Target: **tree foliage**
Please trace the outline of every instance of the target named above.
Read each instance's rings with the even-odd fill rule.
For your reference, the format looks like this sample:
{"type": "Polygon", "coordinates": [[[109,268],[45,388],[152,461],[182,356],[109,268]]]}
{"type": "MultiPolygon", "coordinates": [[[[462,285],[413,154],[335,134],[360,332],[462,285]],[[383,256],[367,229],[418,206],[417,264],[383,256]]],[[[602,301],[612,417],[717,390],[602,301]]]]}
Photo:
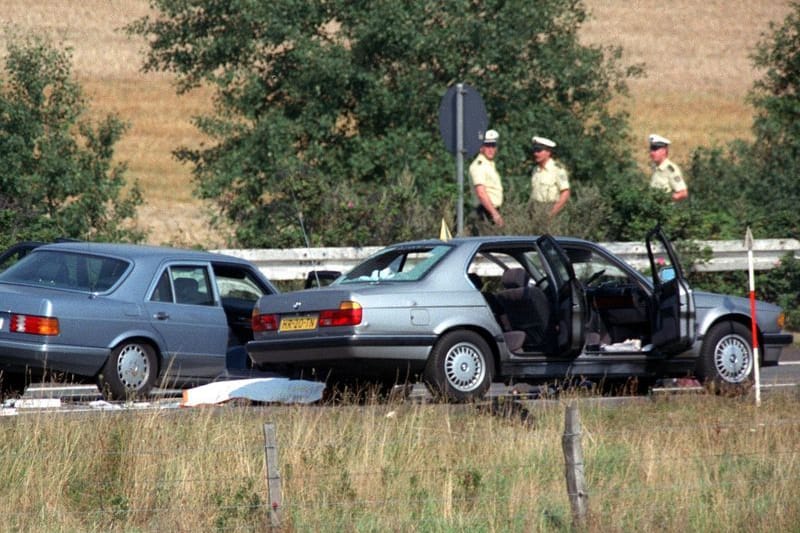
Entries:
{"type": "Polygon", "coordinates": [[[135,240],[142,237],[129,224],[141,199],[138,188],[134,186],[125,198],[120,197],[124,186],[124,165],[112,164],[113,148],[125,129],[120,119],[109,116],[94,125],[83,119],[86,104],[79,85],[71,77],[70,52],[58,50],[47,40],[36,37],[14,38],[9,44],[0,87],[0,221],[4,229],[0,244],[5,245],[21,240],[51,240],[59,236],[103,240],[135,240]]]}
{"type": "MultiPolygon", "coordinates": [[[[395,239],[436,235],[441,217],[454,217],[457,195],[454,162],[438,135],[438,103],[449,86],[462,81],[478,88],[486,105],[491,126],[501,132],[500,171],[510,182],[510,201],[521,203],[532,164],[528,157],[531,135],[545,135],[559,140],[559,157],[570,167],[573,183],[605,188],[607,176],[629,176],[636,171],[626,148],[627,118],[607,110],[611,97],[625,91],[625,80],[640,70],[620,65],[620,50],[580,45],[576,34],[587,13],[581,0],[412,2],[379,0],[374,2],[275,0],[267,3],[260,0],[152,0],[157,13],[135,21],[127,30],[149,40],[145,69],[175,72],[181,92],[203,83],[216,86],[215,114],[197,119],[198,128],[215,140],[214,147],[177,150],[178,158],[193,165],[199,197],[216,200],[219,215],[233,224],[239,245],[283,247],[303,244],[298,218],[301,213],[314,245],[382,244],[395,239]]],[[[522,228],[526,212],[507,215],[517,217],[522,228]]]]}
{"type": "Polygon", "coordinates": [[[756,82],[749,97],[756,111],[752,129],[755,138],[753,142],[735,141],[724,148],[702,148],[693,153],[692,174],[696,179],[695,187],[702,196],[707,211],[716,215],[718,232],[706,238],[740,238],[749,224],[755,235],[767,235],[775,237],[800,237],[800,212],[797,208],[797,200],[800,196],[800,180],[796,179],[800,171],[800,4],[792,3],[792,11],[780,25],[773,23],[757,45],[752,56],[754,65],[765,73],[763,77],[756,82]]]}

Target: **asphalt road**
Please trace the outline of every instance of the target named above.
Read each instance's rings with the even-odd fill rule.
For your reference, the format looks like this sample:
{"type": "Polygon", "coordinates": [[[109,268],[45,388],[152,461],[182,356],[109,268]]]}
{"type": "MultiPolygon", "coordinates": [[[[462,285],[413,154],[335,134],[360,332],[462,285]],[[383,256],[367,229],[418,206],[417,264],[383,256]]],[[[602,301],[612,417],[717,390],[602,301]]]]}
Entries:
{"type": "Polygon", "coordinates": [[[800,345],[794,344],[783,349],[779,365],[775,367],[766,367],[760,370],[761,378],[763,384],[796,384],[800,383],[800,345]]]}
{"type": "MultiPolygon", "coordinates": [[[[796,343],[785,348],[778,366],[760,368],[761,383],[765,390],[796,386],[800,385],[800,344],[796,343]]],[[[36,384],[29,388],[23,398],[58,398],[66,400],[75,407],[88,405],[91,401],[100,399],[99,391],[93,386],[64,386],[42,385],[36,384]]],[[[155,389],[155,405],[163,405],[168,402],[177,406],[176,399],[180,397],[182,391],[155,389]]],[[[512,393],[510,388],[500,383],[494,383],[489,392],[488,397],[505,396],[512,393]]],[[[423,384],[415,384],[411,392],[411,396],[423,401],[430,395],[423,384]]],[[[688,393],[692,386],[692,382],[684,382],[674,388],[686,388],[688,393]]],[[[668,382],[659,384],[663,388],[670,388],[671,384],[668,382]]],[[[529,392],[534,394],[533,398],[538,397],[534,390],[521,392],[529,392]]],[[[3,408],[1,414],[7,414],[3,408]]]]}

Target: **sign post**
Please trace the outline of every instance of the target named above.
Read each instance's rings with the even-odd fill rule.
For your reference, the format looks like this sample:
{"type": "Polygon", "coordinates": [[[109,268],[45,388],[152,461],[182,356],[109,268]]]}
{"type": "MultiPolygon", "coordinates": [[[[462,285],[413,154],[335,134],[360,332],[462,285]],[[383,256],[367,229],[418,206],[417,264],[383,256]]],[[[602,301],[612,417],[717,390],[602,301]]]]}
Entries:
{"type": "Polygon", "coordinates": [[[440,133],[445,143],[447,150],[456,156],[456,177],[458,190],[457,211],[457,235],[463,235],[464,175],[464,158],[474,156],[479,150],[483,140],[483,136],[488,126],[488,119],[483,101],[479,93],[473,88],[463,83],[459,83],[450,87],[441,100],[439,112],[440,133]]]}
{"type": "Polygon", "coordinates": [[[749,292],[751,320],[751,329],[753,352],[753,363],[755,386],[755,397],[757,406],[761,405],[760,388],[759,346],[758,341],[755,290],[753,256],[753,238],[749,225],[746,230],[745,241],[745,245],[747,249],[748,262],[749,292]]]}

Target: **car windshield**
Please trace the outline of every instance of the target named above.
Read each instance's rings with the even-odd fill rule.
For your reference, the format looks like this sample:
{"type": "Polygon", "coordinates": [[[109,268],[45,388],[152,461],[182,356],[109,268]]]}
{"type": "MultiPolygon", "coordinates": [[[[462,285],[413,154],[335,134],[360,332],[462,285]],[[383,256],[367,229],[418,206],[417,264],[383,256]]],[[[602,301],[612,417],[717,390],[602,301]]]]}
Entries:
{"type": "Polygon", "coordinates": [[[108,257],[49,250],[36,250],[0,274],[0,281],[5,282],[74,290],[88,292],[105,292],[115,285],[128,268],[128,263],[122,260],[108,257]]]}
{"type": "Polygon", "coordinates": [[[337,280],[335,284],[343,284],[360,282],[397,281],[417,281],[426,275],[452,248],[448,245],[431,245],[410,248],[404,247],[388,249],[366,260],[337,280]]]}

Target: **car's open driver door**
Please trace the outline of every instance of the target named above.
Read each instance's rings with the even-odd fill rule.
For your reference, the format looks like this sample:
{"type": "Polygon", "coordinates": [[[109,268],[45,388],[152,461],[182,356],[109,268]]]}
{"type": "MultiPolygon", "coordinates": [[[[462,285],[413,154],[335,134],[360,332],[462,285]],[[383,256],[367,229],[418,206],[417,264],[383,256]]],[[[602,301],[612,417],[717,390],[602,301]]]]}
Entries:
{"type": "Polygon", "coordinates": [[[652,320],[652,341],[654,350],[667,354],[681,352],[691,346],[695,339],[695,304],[691,288],[685,277],[676,253],[658,225],[647,234],[646,243],[653,281],[655,305],[652,320]]]}

